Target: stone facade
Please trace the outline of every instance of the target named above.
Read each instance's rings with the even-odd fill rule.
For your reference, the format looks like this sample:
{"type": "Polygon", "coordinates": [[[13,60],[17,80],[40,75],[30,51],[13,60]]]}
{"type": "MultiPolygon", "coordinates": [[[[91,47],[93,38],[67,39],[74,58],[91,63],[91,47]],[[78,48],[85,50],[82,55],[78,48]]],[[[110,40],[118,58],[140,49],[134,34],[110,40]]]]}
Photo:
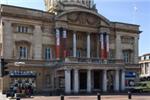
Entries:
{"type": "Polygon", "coordinates": [[[140,72],[141,75],[139,76],[147,78],[150,76],[150,54],[145,54],[139,57],[139,62],[141,70],[140,69],[141,74],[140,72]]]}
{"type": "Polygon", "coordinates": [[[5,75],[1,78],[1,90],[4,92],[9,89],[12,84],[18,84],[13,81],[24,80],[30,80],[37,85],[33,86],[37,92],[48,91],[59,91],[67,93],[73,93],[86,92],[90,93],[94,91],[99,91],[101,90],[105,92],[112,91],[125,91],[125,86],[126,77],[125,73],[129,71],[130,72],[135,72],[136,76],[133,80],[138,76],[139,67],[138,66],[138,51],[139,29],[139,25],[136,25],[118,22],[112,22],[103,16],[97,13],[97,11],[92,0],[90,0],[86,3],[81,0],[74,1],[64,0],[60,1],[54,0],[45,0],[46,7],[48,12],[38,10],[12,6],[6,5],[1,5],[0,30],[0,49],[1,55],[7,63],[6,67],[8,71],[13,73],[5,75]],[[22,73],[27,73],[30,71],[32,73],[36,73],[36,77],[25,75],[22,73]],[[19,78],[15,73],[19,73],[19,78]]]}

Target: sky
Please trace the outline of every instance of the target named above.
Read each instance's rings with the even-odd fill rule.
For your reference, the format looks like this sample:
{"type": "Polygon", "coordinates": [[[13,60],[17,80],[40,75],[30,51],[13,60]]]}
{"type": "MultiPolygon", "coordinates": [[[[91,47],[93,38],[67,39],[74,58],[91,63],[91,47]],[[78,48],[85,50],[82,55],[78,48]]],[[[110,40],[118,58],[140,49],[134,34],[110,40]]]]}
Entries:
{"type": "MultiPolygon", "coordinates": [[[[141,35],[140,33],[139,44],[139,55],[142,55],[146,53],[150,53],[150,17],[150,0],[94,0],[95,3],[99,13],[104,16],[111,21],[116,22],[121,22],[135,24],[140,25],[140,31],[142,31],[141,35]]],[[[0,4],[6,4],[18,6],[24,7],[37,9],[41,10],[45,10],[44,1],[45,0],[0,0],[0,4]]]]}

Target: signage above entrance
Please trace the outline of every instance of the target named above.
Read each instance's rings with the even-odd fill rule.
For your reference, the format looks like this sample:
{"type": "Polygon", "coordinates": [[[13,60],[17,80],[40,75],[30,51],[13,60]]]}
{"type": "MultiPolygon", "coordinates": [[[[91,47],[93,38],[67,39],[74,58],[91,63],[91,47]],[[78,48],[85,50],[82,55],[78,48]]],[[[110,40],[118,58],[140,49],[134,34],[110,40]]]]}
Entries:
{"type": "Polygon", "coordinates": [[[36,77],[36,72],[30,71],[18,71],[14,70],[16,71],[10,71],[9,73],[10,77],[36,77]]]}

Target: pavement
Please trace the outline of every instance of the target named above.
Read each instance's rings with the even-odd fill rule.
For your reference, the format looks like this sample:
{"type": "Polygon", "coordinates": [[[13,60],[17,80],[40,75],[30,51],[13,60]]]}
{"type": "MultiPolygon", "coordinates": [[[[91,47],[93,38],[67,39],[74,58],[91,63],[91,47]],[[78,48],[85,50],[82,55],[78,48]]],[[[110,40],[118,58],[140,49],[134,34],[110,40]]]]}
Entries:
{"type": "Polygon", "coordinates": [[[0,100],[7,100],[9,99],[5,97],[7,96],[1,93],[0,94],[0,100]]]}
{"type": "MultiPolygon", "coordinates": [[[[98,100],[97,97],[97,95],[92,95],[90,96],[66,96],[65,95],[64,100],[98,100]]],[[[61,96],[33,96],[30,98],[22,98],[19,100],[61,100],[60,97],[61,96]]],[[[102,95],[101,98],[101,100],[128,100],[130,99],[128,99],[128,95],[102,95]]],[[[143,94],[135,94],[137,95],[132,95],[132,98],[130,100],[145,100],[150,100],[150,94],[145,94],[147,95],[143,94]]],[[[3,95],[1,92],[0,94],[0,100],[15,100],[17,99],[6,98],[6,95],[3,95]]]]}
{"type": "MultiPolygon", "coordinates": [[[[30,98],[21,98],[21,100],[61,100],[60,97],[61,96],[34,96],[30,98]]],[[[129,100],[128,97],[127,95],[103,95],[105,96],[101,96],[101,100],[129,100]]],[[[97,100],[97,96],[66,96],[65,95],[64,100],[97,100]]],[[[150,100],[150,94],[149,96],[147,95],[133,95],[131,99],[130,100],[150,100]]]]}

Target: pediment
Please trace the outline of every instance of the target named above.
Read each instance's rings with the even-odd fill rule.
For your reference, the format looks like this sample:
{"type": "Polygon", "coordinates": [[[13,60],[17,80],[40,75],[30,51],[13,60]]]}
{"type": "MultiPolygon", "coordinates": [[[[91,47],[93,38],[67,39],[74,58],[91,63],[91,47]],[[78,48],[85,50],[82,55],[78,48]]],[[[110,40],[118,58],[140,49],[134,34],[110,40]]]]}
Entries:
{"type": "Polygon", "coordinates": [[[101,21],[97,16],[83,12],[72,12],[74,13],[69,13],[67,16],[68,22],[73,24],[86,25],[95,26],[99,26],[101,22],[101,21]]]}
{"type": "Polygon", "coordinates": [[[89,13],[91,12],[77,11],[73,11],[71,12],[64,13],[60,16],[58,16],[59,21],[60,20],[64,20],[68,22],[69,24],[80,25],[84,25],[89,26],[98,27],[102,25],[108,26],[108,24],[109,26],[108,21],[104,20],[106,19],[100,16],[98,15],[100,14],[95,13],[97,14],[89,13]]]}

